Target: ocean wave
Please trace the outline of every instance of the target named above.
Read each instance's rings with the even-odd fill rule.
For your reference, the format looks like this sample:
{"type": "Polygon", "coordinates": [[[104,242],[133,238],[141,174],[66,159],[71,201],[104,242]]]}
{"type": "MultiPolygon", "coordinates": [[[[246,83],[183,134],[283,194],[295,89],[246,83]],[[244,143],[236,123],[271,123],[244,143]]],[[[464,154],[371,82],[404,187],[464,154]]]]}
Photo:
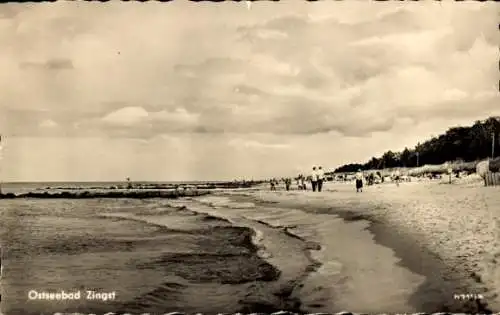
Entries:
{"type": "MultiPolygon", "coordinates": [[[[159,259],[146,265],[138,266],[138,268],[145,268],[152,265],[163,265],[169,268],[177,269],[177,265],[183,268],[183,272],[174,275],[196,282],[207,283],[218,281],[222,284],[235,284],[248,283],[252,281],[276,281],[281,278],[280,284],[273,288],[263,287],[259,285],[250,287],[244,297],[239,300],[240,311],[251,310],[259,310],[263,311],[274,310],[285,302],[287,309],[295,309],[299,307],[300,303],[293,294],[299,287],[300,282],[311,272],[316,270],[322,264],[307,253],[312,250],[317,250],[321,248],[320,244],[306,239],[298,233],[292,230],[295,226],[275,226],[264,221],[242,219],[238,211],[255,211],[256,204],[252,202],[243,202],[224,196],[211,196],[202,198],[192,198],[182,201],[174,201],[177,208],[181,202],[184,206],[183,211],[195,212],[201,217],[208,218],[221,222],[229,222],[232,227],[211,227],[205,233],[210,233],[217,230],[230,229],[235,230],[244,228],[246,237],[251,237],[245,241],[247,248],[253,248],[252,253],[241,254],[221,253],[190,253],[166,254],[159,259]],[[201,266],[209,266],[218,265],[224,261],[225,266],[239,265],[239,275],[235,276],[232,272],[231,267],[226,267],[215,271],[208,268],[202,272],[201,266]],[[296,239],[297,245],[293,245],[288,252],[286,243],[281,243],[287,240],[296,239]],[[252,262],[250,266],[244,267],[248,262],[252,262]],[[296,254],[305,255],[301,259],[296,254]],[[294,255],[294,259],[290,260],[290,255],[294,255]],[[245,265],[239,260],[246,260],[245,265]],[[271,278],[268,274],[275,274],[271,278]],[[274,269],[271,273],[269,267],[274,269]],[[276,239],[277,235],[283,235],[276,239]]],[[[225,249],[231,248],[231,244],[226,244],[225,249]]],[[[205,243],[206,247],[214,247],[209,244],[205,243]]],[[[227,237],[234,240],[235,236],[227,237]]]]}
{"type": "MultiPolygon", "coordinates": [[[[94,219],[108,221],[94,226],[85,223],[88,233],[63,235],[57,237],[46,236],[47,243],[40,246],[46,254],[72,255],[71,264],[81,263],[81,268],[94,268],[98,270],[105,262],[109,268],[121,269],[99,273],[93,282],[106,282],[109,276],[123,274],[121,282],[131,284],[129,272],[157,274],[158,283],[153,286],[135,282],[137,295],[120,302],[119,309],[132,313],[154,312],[187,308],[195,313],[206,309],[208,304],[213,312],[223,309],[227,312],[272,312],[280,309],[299,310],[300,303],[294,293],[299,283],[296,279],[309,270],[310,261],[304,256],[303,241],[288,234],[285,230],[265,225],[255,221],[238,219],[236,212],[251,210],[253,204],[247,202],[239,206],[237,201],[212,198],[209,203],[189,200],[135,202],[127,206],[116,206],[110,201],[102,202],[103,211],[95,211],[94,219]],[[142,226],[147,229],[147,233],[135,233],[142,226]],[[129,233],[116,232],[133,226],[129,233]],[[103,230],[97,233],[91,231],[98,228],[103,230]],[[95,262],[92,267],[83,265],[95,262]],[[86,257],[80,262],[79,257],[86,257]],[[240,210],[235,212],[233,206],[240,210]]],[[[55,279],[65,267],[64,257],[52,272],[55,279]]],[[[57,226],[69,223],[65,217],[57,226]]],[[[95,314],[103,309],[94,305],[95,314]]],[[[22,314],[33,314],[26,310],[22,314]]],[[[74,311],[83,311],[83,307],[74,311]]]]}
{"type": "Polygon", "coordinates": [[[218,207],[222,208],[241,209],[251,209],[256,208],[255,204],[251,202],[237,202],[233,201],[230,197],[220,196],[207,196],[203,198],[196,198],[195,200],[200,203],[216,208],[218,207]]]}

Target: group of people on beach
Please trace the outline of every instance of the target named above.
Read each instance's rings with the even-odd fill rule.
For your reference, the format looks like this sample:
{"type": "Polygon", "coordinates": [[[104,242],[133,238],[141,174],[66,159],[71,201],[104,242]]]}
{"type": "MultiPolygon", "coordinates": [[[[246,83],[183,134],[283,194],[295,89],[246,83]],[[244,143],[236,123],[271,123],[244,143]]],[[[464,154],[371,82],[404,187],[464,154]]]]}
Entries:
{"type": "Polygon", "coordinates": [[[320,165],[317,169],[315,166],[312,168],[311,177],[311,183],[313,192],[317,191],[320,192],[322,191],[323,183],[325,179],[325,175],[323,170],[321,166],[320,165]]]}
{"type": "MultiPolygon", "coordinates": [[[[307,190],[306,181],[310,181],[312,187],[312,191],[315,192],[317,191],[321,193],[325,179],[325,175],[324,171],[321,166],[317,167],[315,165],[312,169],[311,176],[307,177],[301,174],[296,178],[297,182],[297,186],[299,190],[307,190]]],[[[283,178],[282,181],[285,185],[285,188],[287,191],[291,189],[292,179],[290,178],[283,178]]],[[[279,181],[275,179],[270,179],[270,190],[274,191],[279,183],[279,181]]]]}
{"type": "Polygon", "coordinates": [[[307,188],[306,181],[310,180],[312,191],[315,192],[317,191],[320,192],[322,191],[323,184],[325,180],[325,175],[324,171],[321,166],[315,167],[317,166],[314,166],[310,175],[309,178],[308,178],[302,174],[299,175],[297,179],[297,185],[299,190],[307,190],[307,188]]]}
{"type": "MultiPolygon", "coordinates": [[[[287,191],[290,190],[291,184],[292,183],[292,179],[290,178],[282,178],[281,181],[284,182],[285,186],[285,188],[287,191]]],[[[274,178],[270,180],[270,188],[272,191],[276,190],[277,185],[278,187],[279,181],[276,179],[274,178]]]]}
{"type": "MultiPolygon", "coordinates": [[[[355,175],[355,180],[356,192],[362,192],[363,190],[363,182],[365,178],[365,177],[361,169],[358,169],[358,170],[355,175]]],[[[396,170],[391,176],[392,181],[395,182],[398,187],[402,179],[402,178],[401,174],[399,170],[396,170]]],[[[366,177],[367,182],[368,180],[368,185],[373,185],[375,179],[375,175],[372,173],[366,177]]],[[[377,177],[379,177],[383,183],[384,179],[384,178],[380,172],[377,172],[377,177]]]]}
{"type": "MultiPolygon", "coordinates": [[[[296,179],[298,190],[307,190],[307,183],[309,180],[313,192],[321,192],[323,189],[323,185],[326,179],[324,171],[321,166],[314,166],[310,175],[306,177],[301,173],[296,179]]],[[[366,176],[361,169],[359,169],[354,175],[356,192],[363,192],[364,181],[367,181],[368,185],[374,185],[376,176],[384,183],[384,177],[379,171],[376,174],[372,173],[366,176]]],[[[398,187],[402,178],[400,171],[396,170],[390,177],[398,187]]],[[[282,182],[285,184],[285,188],[287,191],[291,189],[292,178],[282,178],[282,182]]],[[[275,190],[280,181],[271,178],[270,185],[271,190],[275,190]]],[[[348,177],[345,173],[342,177],[342,181],[347,181],[348,177]]]]}

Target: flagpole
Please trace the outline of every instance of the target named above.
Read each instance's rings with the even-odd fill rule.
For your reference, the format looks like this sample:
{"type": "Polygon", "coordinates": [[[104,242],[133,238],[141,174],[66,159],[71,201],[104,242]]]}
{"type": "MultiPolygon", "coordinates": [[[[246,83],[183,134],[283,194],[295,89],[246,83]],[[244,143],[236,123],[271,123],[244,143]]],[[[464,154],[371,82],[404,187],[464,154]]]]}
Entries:
{"type": "Polygon", "coordinates": [[[495,157],[495,132],[492,132],[492,147],[491,152],[492,150],[491,155],[492,155],[491,158],[494,159],[495,157]]]}

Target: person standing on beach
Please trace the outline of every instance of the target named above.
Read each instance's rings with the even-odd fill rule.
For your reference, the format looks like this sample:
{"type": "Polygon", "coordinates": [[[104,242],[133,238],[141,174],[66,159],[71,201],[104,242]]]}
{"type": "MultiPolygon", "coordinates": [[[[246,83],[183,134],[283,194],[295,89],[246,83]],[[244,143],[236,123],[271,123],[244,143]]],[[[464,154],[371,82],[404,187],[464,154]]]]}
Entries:
{"type": "Polygon", "coordinates": [[[313,169],[311,173],[311,180],[312,188],[313,192],[315,192],[317,187],[318,174],[317,173],[316,167],[313,167],[313,169]]]}
{"type": "Polygon", "coordinates": [[[291,182],[292,182],[291,178],[285,178],[284,180],[285,184],[285,188],[287,192],[288,191],[290,190],[291,182]]]}
{"type": "Polygon", "coordinates": [[[304,190],[304,185],[305,179],[303,175],[301,174],[300,174],[297,181],[297,186],[299,190],[304,190]]]}
{"type": "Polygon", "coordinates": [[[271,179],[270,182],[270,190],[272,191],[276,190],[274,179],[271,179]]]}
{"type": "Polygon", "coordinates": [[[356,192],[362,192],[363,184],[363,174],[361,170],[362,169],[358,169],[358,171],[355,176],[356,180],[356,192]]]}
{"type": "Polygon", "coordinates": [[[325,178],[324,172],[321,166],[318,167],[317,176],[317,187],[319,193],[320,191],[321,193],[323,184],[324,180],[324,176],[325,178]]]}
{"type": "Polygon", "coordinates": [[[300,174],[297,179],[297,184],[298,190],[303,190],[303,176],[304,175],[300,174]]]}
{"type": "Polygon", "coordinates": [[[399,183],[401,178],[401,175],[399,170],[396,170],[395,175],[394,173],[394,178],[397,186],[399,187],[399,183]]]}

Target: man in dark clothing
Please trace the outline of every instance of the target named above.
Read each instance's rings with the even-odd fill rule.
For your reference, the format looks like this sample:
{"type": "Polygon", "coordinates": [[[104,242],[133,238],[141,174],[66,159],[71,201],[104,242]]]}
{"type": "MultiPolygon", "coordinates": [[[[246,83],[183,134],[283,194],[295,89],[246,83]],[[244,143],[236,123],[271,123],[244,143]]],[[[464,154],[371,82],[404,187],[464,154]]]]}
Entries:
{"type": "Polygon", "coordinates": [[[271,179],[270,183],[270,187],[271,191],[272,191],[276,190],[275,183],[273,179],[271,179]]]}

